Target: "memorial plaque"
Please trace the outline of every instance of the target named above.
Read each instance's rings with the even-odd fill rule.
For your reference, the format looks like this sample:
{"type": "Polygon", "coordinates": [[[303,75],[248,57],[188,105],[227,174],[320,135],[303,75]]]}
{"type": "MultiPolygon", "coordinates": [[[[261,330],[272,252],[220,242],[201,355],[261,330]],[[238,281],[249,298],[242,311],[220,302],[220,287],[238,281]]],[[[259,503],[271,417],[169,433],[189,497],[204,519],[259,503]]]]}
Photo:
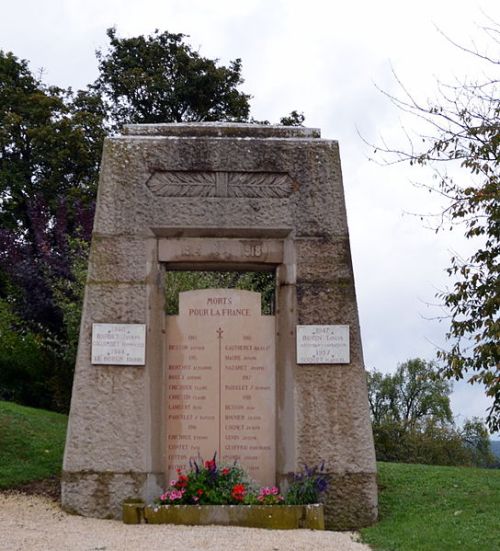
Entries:
{"type": "Polygon", "coordinates": [[[91,363],[105,365],[145,365],[145,324],[118,324],[94,323],[92,326],[92,342],[91,363]]]}
{"type": "Polygon", "coordinates": [[[244,467],[254,480],[263,485],[275,484],[275,316],[262,316],[260,294],[248,291],[216,289],[179,293],[179,316],[167,316],[166,359],[166,472],[168,479],[176,478],[176,468],[185,468],[191,458],[208,460],[217,452],[218,462],[233,464],[235,460],[244,467]]]}
{"type": "Polygon", "coordinates": [[[350,362],[349,345],[349,325],[298,325],[296,334],[297,336],[297,364],[345,364],[350,362]]]}

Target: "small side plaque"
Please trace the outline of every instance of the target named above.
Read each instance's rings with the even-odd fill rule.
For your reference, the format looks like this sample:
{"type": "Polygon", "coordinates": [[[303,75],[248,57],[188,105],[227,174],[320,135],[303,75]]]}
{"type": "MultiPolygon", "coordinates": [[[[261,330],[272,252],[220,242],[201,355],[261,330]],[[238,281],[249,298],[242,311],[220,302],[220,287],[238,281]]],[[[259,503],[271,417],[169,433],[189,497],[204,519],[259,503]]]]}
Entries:
{"type": "Polygon", "coordinates": [[[92,326],[92,354],[91,363],[102,365],[145,365],[145,324],[117,324],[95,323],[92,326]]]}
{"type": "Polygon", "coordinates": [[[349,345],[349,325],[297,325],[297,364],[346,364],[350,362],[349,345]]]}

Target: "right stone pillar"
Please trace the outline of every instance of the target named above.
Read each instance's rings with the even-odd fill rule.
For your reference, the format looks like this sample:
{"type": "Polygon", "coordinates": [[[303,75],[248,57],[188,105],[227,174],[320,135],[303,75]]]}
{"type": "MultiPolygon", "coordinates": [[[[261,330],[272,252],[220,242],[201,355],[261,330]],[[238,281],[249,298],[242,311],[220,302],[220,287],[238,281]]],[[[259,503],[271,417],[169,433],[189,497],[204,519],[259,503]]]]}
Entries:
{"type": "Polygon", "coordinates": [[[295,225],[296,292],[297,308],[295,317],[297,325],[348,325],[350,338],[350,360],[348,364],[314,365],[295,365],[295,413],[296,463],[310,466],[324,460],[329,474],[330,483],[325,505],[327,528],[339,530],[355,529],[374,523],[377,519],[377,482],[375,453],[367,393],[367,389],[348,230],[338,144],[319,140],[315,168],[309,180],[307,193],[303,195],[302,215],[295,225]]]}

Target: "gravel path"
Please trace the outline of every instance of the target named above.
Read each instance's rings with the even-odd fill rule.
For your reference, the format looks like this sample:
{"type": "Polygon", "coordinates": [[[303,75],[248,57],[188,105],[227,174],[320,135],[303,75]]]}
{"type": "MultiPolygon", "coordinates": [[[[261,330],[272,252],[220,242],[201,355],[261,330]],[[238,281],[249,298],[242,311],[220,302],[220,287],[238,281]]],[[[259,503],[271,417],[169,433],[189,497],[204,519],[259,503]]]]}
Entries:
{"type": "Polygon", "coordinates": [[[201,551],[293,551],[297,550],[312,551],[370,551],[369,547],[354,540],[356,535],[349,533],[302,530],[270,530],[214,526],[204,527],[187,527],[167,525],[126,525],[117,521],[85,518],[66,514],[52,501],[39,495],[9,494],[0,494],[0,550],[5,551],[201,551]]]}

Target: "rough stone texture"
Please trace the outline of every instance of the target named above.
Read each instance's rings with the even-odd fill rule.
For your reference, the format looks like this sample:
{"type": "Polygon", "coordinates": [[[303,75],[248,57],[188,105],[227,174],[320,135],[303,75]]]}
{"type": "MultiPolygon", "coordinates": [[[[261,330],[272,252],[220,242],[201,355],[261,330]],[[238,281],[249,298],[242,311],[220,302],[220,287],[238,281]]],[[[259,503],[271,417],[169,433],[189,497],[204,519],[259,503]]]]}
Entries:
{"type": "Polygon", "coordinates": [[[123,132],[125,135],[158,136],[180,136],[191,137],[209,136],[214,137],[251,138],[261,137],[266,138],[279,137],[292,138],[296,137],[309,138],[320,138],[320,129],[299,127],[262,125],[247,123],[233,123],[209,122],[202,125],[198,123],[180,123],[148,124],[125,125],[123,132]]]}
{"type": "Polygon", "coordinates": [[[377,482],[375,473],[354,472],[343,474],[332,473],[329,478],[332,490],[328,494],[325,504],[325,528],[331,530],[349,530],[372,524],[377,517],[377,482]]]}
{"type": "Polygon", "coordinates": [[[64,472],[62,479],[62,502],[68,504],[64,507],[68,511],[91,517],[120,519],[122,512],[122,502],[130,496],[140,494],[148,475],[144,473],[96,472],[88,471],[78,473],[64,472]]]}
{"type": "Polygon", "coordinates": [[[376,521],[375,458],[371,431],[338,145],[336,141],[322,140],[317,129],[228,124],[180,124],[127,126],[125,134],[105,141],[73,393],[65,457],[62,502],[66,509],[92,516],[114,516],[123,497],[153,498],[162,482],[165,451],[164,354],[163,270],[192,268],[275,269],[277,276],[276,335],[276,480],[281,481],[302,462],[313,463],[325,459],[332,482],[327,501],[326,520],[329,527],[354,528],[376,521]],[[90,365],[91,327],[93,323],[146,323],[146,365],[138,367],[90,365]],[[350,326],[350,365],[295,365],[295,326],[299,324],[345,324],[350,326]],[[236,243],[244,238],[274,249],[272,256],[247,255],[236,243]],[[204,238],[211,238],[196,256],[184,252],[204,238]],[[168,245],[180,237],[183,241],[181,248],[168,245]],[[160,241],[162,262],[157,256],[160,241]]]}
{"type": "Polygon", "coordinates": [[[191,139],[159,137],[154,140],[138,136],[108,140],[105,145],[101,182],[112,181],[99,191],[99,204],[105,204],[96,214],[95,231],[103,234],[126,235],[153,235],[156,228],[168,227],[244,227],[295,228],[298,236],[330,236],[336,234],[347,234],[347,228],[337,143],[325,140],[283,139],[274,138],[270,148],[270,140],[261,139],[236,141],[228,138],[202,138],[191,139]],[[180,172],[189,173],[194,171],[199,174],[226,173],[255,173],[257,180],[264,174],[288,174],[292,182],[290,196],[274,198],[272,192],[263,197],[207,197],[185,196],[192,192],[187,184],[177,197],[154,194],[146,185],[155,173],[180,172]],[[326,195],[324,187],[325,181],[339,184],[326,195]]]}
{"type": "Polygon", "coordinates": [[[88,283],[110,283],[114,284],[121,283],[130,283],[143,284],[147,281],[151,271],[150,259],[157,245],[157,240],[153,238],[145,239],[139,239],[101,235],[94,233],[91,248],[91,253],[93,260],[89,268],[88,283]]]}

